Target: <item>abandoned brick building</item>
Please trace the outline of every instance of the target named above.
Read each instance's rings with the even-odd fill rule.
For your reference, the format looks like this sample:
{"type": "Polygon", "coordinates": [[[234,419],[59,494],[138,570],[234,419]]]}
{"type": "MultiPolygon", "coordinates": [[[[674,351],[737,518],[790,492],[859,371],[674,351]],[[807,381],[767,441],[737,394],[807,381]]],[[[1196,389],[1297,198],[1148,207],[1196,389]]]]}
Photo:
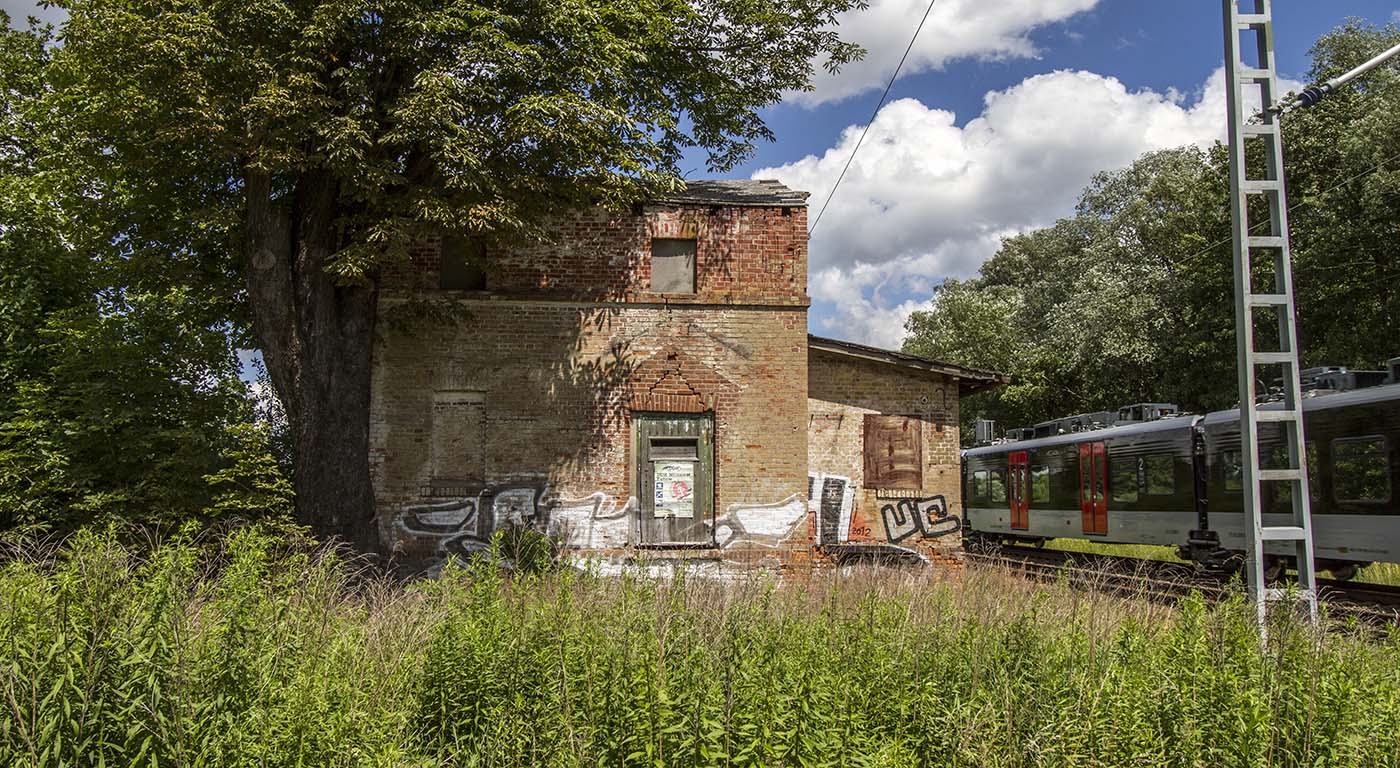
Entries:
{"type": "Polygon", "coordinates": [[[710,181],[624,212],[597,210],[562,220],[555,243],[482,257],[460,242],[425,243],[406,267],[386,276],[374,362],[370,457],[382,537],[406,559],[431,559],[479,550],[507,526],[530,526],[554,536],[566,549],[623,560],[689,558],[722,563],[765,561],[786,566],[856,552],[897,552],[929,559],[959,559],[958,396],[1005,381],[1003,376],[807,335],[807,197],[772,181],[710,181]]]}

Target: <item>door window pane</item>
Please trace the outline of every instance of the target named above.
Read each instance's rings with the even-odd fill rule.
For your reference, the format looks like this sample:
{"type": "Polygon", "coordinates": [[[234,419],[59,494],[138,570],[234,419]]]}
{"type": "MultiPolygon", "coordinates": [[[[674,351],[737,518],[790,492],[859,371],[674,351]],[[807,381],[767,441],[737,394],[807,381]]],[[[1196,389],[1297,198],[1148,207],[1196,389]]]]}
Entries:
{"type": "Polygon", "coordinates": [[[1332,449],[1334,489],[1337,501],[1371,502],[1384,501],[1390,499],[1390,482],[1385,438],[1377,436],[1333,441],[1332,449]]]}
{"type": "Polygon", "coordinates": [[[1042,465],[1031,467],[1031,498],[1032,502],[1048,502],[1050,498],[1050,472],[1048,467],[1042,465]]]}

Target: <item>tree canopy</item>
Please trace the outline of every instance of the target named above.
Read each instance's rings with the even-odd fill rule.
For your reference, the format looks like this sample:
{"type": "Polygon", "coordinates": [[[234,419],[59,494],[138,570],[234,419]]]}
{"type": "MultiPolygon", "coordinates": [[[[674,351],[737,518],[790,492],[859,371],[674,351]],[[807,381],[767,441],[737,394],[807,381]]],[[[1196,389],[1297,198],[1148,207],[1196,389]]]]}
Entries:
{"type": "MultiPolygon", "coordinates": [[[[80,346],[53,350],[55,359],[163,371],[151,380],[212,407],[230,376],[233,346],[257,346],[287,416],[299,515],[321,533],[342,535],[368,548],[376,544],[368,466],[369,368],[381,269],[429,238],[454,235],[503,242],[547,236],[550,217],[575,206],[623,206],[679,185],[682,158],[701,151],[714,171],[732,168],[771,135],[759,112],[789,91],[808,88],[815,61],[833,70],[861,53],[838,37],[835,17],[865,0],[503,0],[59,0],[69,17],[51,41],[44,32],[10,33],[3,66],[24,70],[8,93],[33,144],[24,150],[26,189],[61,213],[51,231],[19,212],[7,246],[30,270],[70,270],[50,301],[75,303],[91,316],[93,334],[115,323],[123,344],[99,356],[80,346]]],[[[87,386],[108,388],[154,410],[129,419],[174,440],[163,452],[182,456],[180,430],[155,430],[155,414],[184,413],[117,376],[95,376],[87,386]]],[[[239,437],[228,418],[206,414],[194,419],[212,442],[239,437]]],[[[51,370],[49,379],[83,379],[83,372],[51,370]]],[[[23,327],[38,333],[41,310],[33,309],[23,327]]],[[[76,400],[90,408],[96,396],[85,390],[76,400]]],[[[65,333],[81,323],[60,320],[65,333]]]]}

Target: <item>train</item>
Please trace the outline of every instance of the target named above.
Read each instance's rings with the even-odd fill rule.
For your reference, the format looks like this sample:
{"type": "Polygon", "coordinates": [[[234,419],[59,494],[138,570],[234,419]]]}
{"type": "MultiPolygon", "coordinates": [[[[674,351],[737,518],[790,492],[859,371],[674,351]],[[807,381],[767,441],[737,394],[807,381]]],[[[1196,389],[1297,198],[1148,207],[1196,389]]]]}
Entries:
{"type": "MultiPolygon", "coordinates": [[[[979,424],[977,445],[962,452],[964,527],[967,544],[1013,544],[1042,546],[1052,539],[1073,538],[1111,543],[1174,546],[1182,558],[1211,569],[1236,570],[1243,561],[1245,538],[1239,409],[1189,415],[1170,403],[1138,403],[1112,411],[1088,413],[1012,430],[993,440],[987,423],[979,424]]],[[[1400,483],[1400,358],[1394,358],[1386,371],[1357,371],[1337,366],[1302,370],[1305,451],[1309,478],[1316,568],[1345,581],[1368,564],[1400,562],[1400,506],[1393,492],[1400,483]]],[[[1263,483],[1263,525],[1292,525],[1290,484],[1263,483]]],[[[1259,422],[1261,468],[1288,466],[1280,423],[1259,422]]],[[[1267,542],[1265,569],[1270,578],[1294,565],[1292,542],[1267,542]]],[[[1261,409],[1283,408],[1281,401],[1260,405],[1261,409]]]]}

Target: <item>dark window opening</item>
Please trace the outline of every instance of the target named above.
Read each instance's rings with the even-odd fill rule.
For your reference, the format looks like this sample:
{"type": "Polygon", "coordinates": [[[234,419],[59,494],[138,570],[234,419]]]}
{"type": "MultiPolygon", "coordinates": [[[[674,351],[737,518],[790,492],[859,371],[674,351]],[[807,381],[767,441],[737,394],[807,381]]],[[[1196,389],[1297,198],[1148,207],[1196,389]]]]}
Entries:
{"type": "Polygon", "coordinates": [[[1224,489],[1228,492],[1237,492],[1243,489],[1243,477],[1242,456],[1239,451],[1226,451],[1221,454],[1224,489]]]}
{"type": "Polygon", "coordinates": [[[973,473],[973,480],[972,495],[974,499],[981,501],[987,501],[989,497],[989,471],[985,470],[978,470],[973,473]]]}
{"type": "Polygon", "coordinates": [[[1005,503],[1007,500],[1006,477],[1005,470],[997,469],[995,470],[990,470],[989,483],[989,501],[996,503],[1005,503]]]}
{"type": "Polygon", "coordinates": [[[658,293],[696,293],[696,262],[697,244],[696,239],[653,238],[651,242],[651,291],[658,293]]]}
{"type": "Polygon", "coordinates": [[[1382,436],[1335,440],[1332,445],[1334,496],[1339,502],[1384,502],[1390,499],[1390,481],[1386,442],[1382,436]]]}
{"type": "Polygon", "coordinates": [[[1110,460],[1111,473],[1110,477],[1111,495],[1113,501],[1131,503],[1138,501],[1139,491],[1138,483],[1139,477],[1139,464],[1142,459],[1135,457],[1121,457],[1110,460]]]}
{"type": "Polygon", "coordinates": [[[1153,455],[1145,457],[1145,491],[1146,495],[1163,496],[1169,496],[1175,494],[1174,459],[1171,455],[1153,455]]]}
{"type": "Polygon", "coordinates": [[[440,290],[465,291],[487,291],[487,276],[484,268],[485,260],[485,245],[479,241],[456,238],[444,238],[441,244],[439,286],[440,290]]]}

